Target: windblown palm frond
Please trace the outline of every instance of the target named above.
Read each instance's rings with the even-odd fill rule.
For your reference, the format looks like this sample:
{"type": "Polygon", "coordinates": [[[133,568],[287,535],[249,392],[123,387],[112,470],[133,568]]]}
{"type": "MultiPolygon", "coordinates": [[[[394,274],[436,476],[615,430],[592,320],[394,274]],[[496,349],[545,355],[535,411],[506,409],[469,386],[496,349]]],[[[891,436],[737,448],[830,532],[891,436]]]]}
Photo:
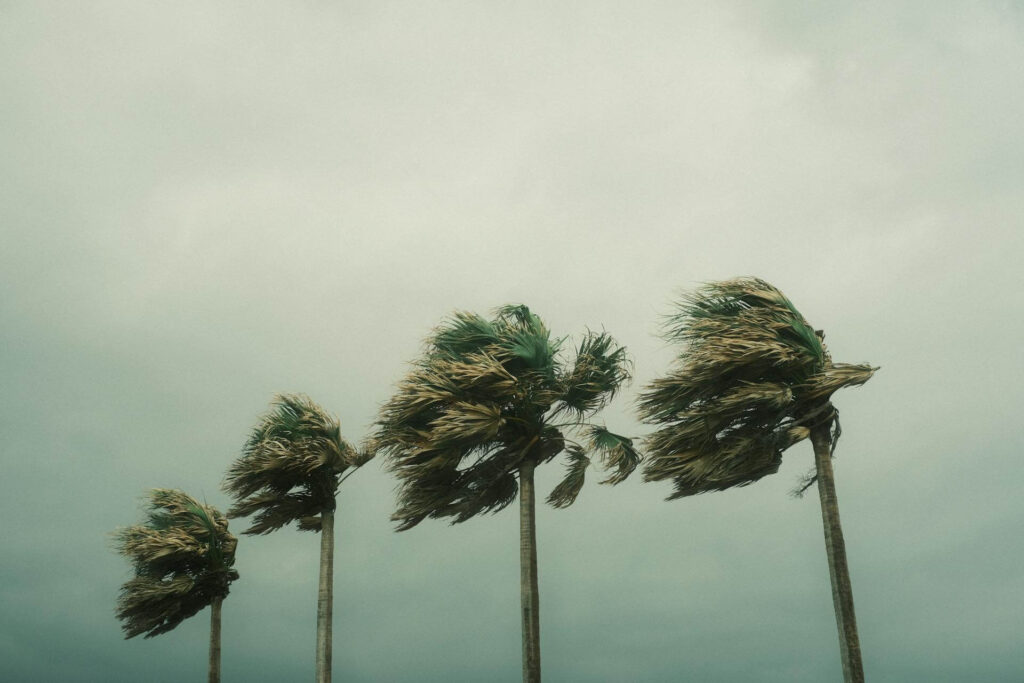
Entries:
{"type": "Polygon", "coordinates": [[[229,468],[223,487],[236,501],[227,513],[230,518],[255,516],[245,534],[266,534],[294,521],[300,530],[319,531],[321,512],[335,509],[335,496],[341,475],[351,468],[358,468],[372,457],[372,452],[356,450],[341,437],[339,422],[308,397],[300,395],[277,395],[270,411],[262,417],[243,447],[242,454],[229,468]]]}
{"type": "Polygon", "coordinates": [[[555,508],[564,508],[572,504],[576,499],[585,482],[585,473],[591,462],[583,449],[574,444],[566,447],[567,456],[566,471],[566,476],[552,491],[546,501],[555,508]]]}
{"type": "Polygon", "coordinates": [[[660,426],[645,442],[648,459],[644,469],[645,481],[673,480],[675,498],[748,484],[778,470],[783,450],[810,435],[809,426],[834,416],[829,397],[840,388],[864,384],[877,369],[867,365],[833,364],[823,342],[823,334],[817,333],[781,291],[757,278],[742,278],[709,284],[684,297],[676,313],[667,320],[665,336],[683,347],[669,375],[653,381],[640,396],[639,409],[644,422],[660,426]]]}
{"type": "Polygon", "coordinates": [[[632,439],[615,434],[600,426],[591,426],[587,429],[591,450],[598,453],[607,469],[615,469],[603,483],[617,484],[625,480],[635,469],[641,460],[641,455],[633,446],[632,439]]]}
{"type": "MultiPolygon", "coordinates": [[[[570,469],[566,482],[559,485],[549,502],[560,508],[572,503],[582,484],[581,462],[587,460],[584,447],[563,434],[587,426],[586,420],[604,406],[630,377],[627,352],[605,333],[588,333],[580,344],[571,364],[563,360],[560,352],[564,339],[552,339],[548,328],[524,305],[500,307],[492,320],[467,312],[456,313],[432,332],[423,353],[381,411],[375,436],[376,446],[388,455],[390,468],[399,476],[398,509],[392,517],[403,531],[430,517],[464,521],[478,514],[502,509],[516,499],[518,467],[526,460],[536,464],[550,460],[566,449],[569,453],[570,469]],[[565,416],[565,424],[554,421],[558,414],[565,416]]],[[[604,431],[603,441],[586,443],[615,473],[608,480],[611,484],[623,480],[639,459],[629,440],[604,431]]]]}
{"type": "Polygon", "coordinates": [[[122,585],[115,613],[128,639],[144,633],[147,638],[169,631],[210,604],[214,599],[226,597],[231,582],[239,577],[233,568],[237,539],[229,532],[227,518],[213,507],[201,504],[180,490],[156,489],[149,493],[146,523],[118,530],[115,534],[116,549],[133,563],[135,576],[122,585]]]}

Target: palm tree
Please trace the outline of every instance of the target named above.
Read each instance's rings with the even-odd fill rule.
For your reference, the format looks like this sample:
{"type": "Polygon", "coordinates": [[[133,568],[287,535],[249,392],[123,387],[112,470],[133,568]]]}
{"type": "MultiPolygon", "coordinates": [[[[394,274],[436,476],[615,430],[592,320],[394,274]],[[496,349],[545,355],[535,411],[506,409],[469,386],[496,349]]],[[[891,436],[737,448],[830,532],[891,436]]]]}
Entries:
{"type": "Polygon", "coordinates": [[[838,413],[830,401],[833,393],[843,387],[865,384],[877,367],[833,363],[824,345],[824,334],[814,330],[781,291],[757,278],[743,278],[709,284],[683,298],[676,313],[668,318],[665,337],[684,346],[669,375],[652,382],[640,396],[641,418],[660,427],[645,441],[647,460],[643,475],[646,481],[672,480],[675,489],[669,499],[746,485],[778,470],[783,451],[809,436],[815,452],[816,474],[803,487],[818,483],[845,682],[864,680],[850,582],[830,460],[840,433],[838,413]]]}
{"type": "Polygon", "coordinates": [[[520,493],[521,592],[523,639],[523,681],[529,683],[540,682],[540,657],[534,479],[534,469],[564,451],[567,455],[568,474],[546,499],[559,509],[573,503],[583,485],[590,452],[597,453],[612,473],[603,483],[619,483],[633,471],[640,459],[630,440],[588,422],[630,377],[626,353],[608,334],[588,332],[576,350],[574,362],[568,365],[559,354],[564,339],[552,340],[543,322],[524,305],[500,307],[491,321],[473,313],[457,313],[430,334],[423,354],[380,412],[375,440],[400,480],[397,511],[392,515],[400,531],[412,528],[426,518],[449,518],[454,525],[484,512],[495,512],[511,504],[520,493]]]}
{"type": "Polygon", "coordinates": [[[340,482],[368,460],[370,453],[357,451],[342,438],[338,421],[307,397],[300,395],[277,395],[270,411],[262,417],[245,444],[241,455],[230,467],[222,488],[236,500],[228,512],[230,518],[254,516],[251,525],[243,534],[266,534],[296,521],[299,530],[321,532],[321,546],[317,616],[316,683],[329,683],[331,679],[334,533],[335,498],[340,482]]]}
{"type": "Polygon", "coordinates": [[[180,490],[154,489],[149,494],[146,523],[118,530],[115,534],[115,549],[134,563],[134,577],[122,585],[115,613],[128,639],[144,633],[146,639],[169,631],[207,606],[211,606],[211,624],[209,662],[209,682],[220,682],[221,622],[221,605],[238,573],[233,568],[237,539],[228,532],[228,520],[214,507],[200,503],[180,490]]]}

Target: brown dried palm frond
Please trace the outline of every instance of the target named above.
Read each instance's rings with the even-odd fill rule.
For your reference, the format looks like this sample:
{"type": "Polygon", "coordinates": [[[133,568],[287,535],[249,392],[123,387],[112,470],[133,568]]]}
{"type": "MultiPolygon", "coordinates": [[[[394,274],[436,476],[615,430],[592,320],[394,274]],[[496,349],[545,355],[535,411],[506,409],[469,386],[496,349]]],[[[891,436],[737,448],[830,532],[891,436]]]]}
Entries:
{"type": "Polygon", "coordinates": [[[172,630],[183,620],[197,613],[217,598],[228,595],[230,583],[239,577],[233,569],[237,540],[228,530],[228,522],[224,515],[211,506],[200,503],[180,490],[156,489],[149,493],[146,523],[115,531],[116,550],[132,562],[135,575],[121,587],[115,615],[120,619],[127,638],[143,634],[147,638],[172,630]]]}
{"type": "Polygon", "coordinates": [[[552,339],[544,323],[525,306],[505,306],[490,321],[474,313],[458,312],[432,332],[421,355],[380,413],[373,444],[387,455],[389,466],[399,477],[398,508],[392,518],[405,530],[428,517],[452,519],[455,524],[481,513],[499,510],[514,501],[518,491],[517,475],[522,462],[544,463],[567,450],[571,466],[565,482],[559,484],[549,501],[558,508],[571,504],[582,485],[584,462],[590,463],[582,446],[566,439],[564,432],[584,431],[590,436],[588,445],[614,473],[605,481],[613,484],[624,479],[640,459],[630,440],[592,426],[586,421],[601,409],[630,377],[627,352],[605,333],[587,332],[570,363],[561,356],[562,339],[552,339]]]}
{"type": "Polygon", "coordinates": [[[554,507],[559,508],[567,507],[575,501],[585,482],[585,473],[592,461],[578,445],[572,444],[566,447],[567,456],[566,471],[566,476],[552,491],[547,498],[547,502],[554,507]]]}
{"type": "Polygon", "coordinates": [[[261,418],[243,447],[242,454],[229,468],[223,487],[236,501],[227,513],[230,518],[253,516],[252,524],[243,534],[266,534],[295,521],[301,530],[320,531],[319,515],[326,510],[333,510],[340,477],[348,470],[365,464],[374,454],[368,449],[356,450],[342,438],[338,421],[305,395],[277,395],[271,410],[261,418]]]}
{"type": "Polygon", "coordinates": [[[666,337],[683,347],[668,374],[651,382],[638,399],[642,420],[659,428],[645,440],[647,459],[643,475],[647,481],[672,480],[675,487],[670,499],[748,484],[778,470],[783,450],[809,436],[809,427],[823,420],[835,419],[829,397],[840,388],[864,384],[878,368],[833,363],[822,340],[794,306],[778,289],[755,277],[708,284],[683,298],[676,313],[667,320],[666,337]]]}

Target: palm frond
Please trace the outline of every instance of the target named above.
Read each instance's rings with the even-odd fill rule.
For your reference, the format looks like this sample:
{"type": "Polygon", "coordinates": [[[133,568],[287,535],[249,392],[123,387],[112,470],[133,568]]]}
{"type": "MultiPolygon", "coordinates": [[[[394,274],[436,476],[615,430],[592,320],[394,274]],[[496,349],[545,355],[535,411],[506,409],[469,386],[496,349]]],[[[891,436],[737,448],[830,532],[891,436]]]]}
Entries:
{"type": "Polygon", "coordinates": [[[585,481],[586,468],[592,463],[583,450],[577,445],[571,445],[566,448],[568,461],[566,467],[566,476],[552,491],[547,499],[547,503],[557,508],[564,508],[570,506],[576,499],[585,481]]]}
{"type": "Polygon", "coordinates": [[[630,363],[624,347],[617,346],[609,334],[588,332],[578,347],[573,368],[562,380],[565,389],[559,399],[566,408],[581,417],[591,414],[602,408],[614,398],[620,388],[630,380],[630,363]]]}
{"type": "Polygon", "coordinates": [[[488,441],[496,437],[504,423],[501,407],[494,404],[459,401],[448,405],[445,409],[432,423],[433,435],[432,443],[437,447],[444,448],[460,445],[472,445],[481,441],[488,441]]]}
{"type": "Polygon", "coordinates": [[[610,476],[601,482],[607,484],[618,484],[625,480],[635,469],[641,461],[641,457],[638,451],[634,448],[632,439],[615,434],[600,426],[590,426],[588,432],[590,448],[599,454],[605,468],[614,470],[610,476]]]}
{"type": "Polygon", "coordinates": [[[234,504],[228,511],[228,516],[232,518],[252,517],[250,525],[243,533],[250,535],[264,535],[284,527],[293,522],[298,522],[305,518],[319,515],[324,509],[322,498],[303,489],[293,492],[275,492],[260,494],[254,494],[234,504]]]}
{"type": "Polygon", "coordinates": [[[842,364],[829,364],[823,371],[809,378],[799,389],[804,400],[811,401],[819,401],[828,400],[832,394],[842,388],[862,385],[870,379],[878,368],[863,364],[858,365],[842,364]]]}
{"type": "Polygon", "coordinates": [[[810,359],[822,365],[825,360],[825,352],[817,335],[789,299],[779,290],[763,280],[748,277],[707,284],[697,290],[682,297],[675,313],[666,320],[666,332],[669,339],[686,342],[701,342],[723,333],[728,327],[753,332],[755,327],[762,327],[787,340],[810,359]]]}
{"type": "Polygon", "coordinates": [[[379,447],[375,440],[368,438],[357,448],[352,450],[348,455],[347,461],[350,469],[358,469],[374,458],[379,447]]]}
{"type": "Polygon", "coordinates": [[[498,345],[498,353],[506,362],[506,366],[513,371],[525,369],[533,371],[549,381],[554,378],[556,359],[562,340],[552,340],[549,331],[540,318],[534,314],[525,305],[513,305],[498,309],[494,326],[499,332],[498,345]]]}
{"type": "Polygon", "coordinates": [[[731,487],[747,485],[769,474],[777,472],[780,465],[782,450],[792,444],[793,435],[787,430],[780,433],[764,432],[755,428],[733,429],[705,447],[684,451],[665,451],[657,441],[658,433],[652,440],[644,473],[646,482],[670,478],[674,485],[673,499],[707,491],[724,490],[731,487]]]}
{"type": "Polygon", "coordinates": [[[450,319],[437,328],[428,343],[427,355],[449,359],[457,359],[480,349],[494,345],[499,338],[491,322],[476,314],[465,312],[456,312],[450,319]]]}

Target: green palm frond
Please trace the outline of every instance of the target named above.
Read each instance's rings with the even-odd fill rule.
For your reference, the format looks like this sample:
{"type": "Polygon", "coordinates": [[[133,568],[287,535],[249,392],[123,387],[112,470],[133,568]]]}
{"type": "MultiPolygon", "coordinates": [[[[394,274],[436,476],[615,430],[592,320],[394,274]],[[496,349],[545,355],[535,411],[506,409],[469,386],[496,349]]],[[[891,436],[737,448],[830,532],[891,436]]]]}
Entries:
{"type": "Polygon", "coordinates": [[[252,525],[243,534],[265,534],[297,521],[301,530],[318,530],[319,526],[310,521],[325,510],[333,510],[339,477],[351,468],[361,466],[372,456],[372,452],[359,452],[342,438],[338,421],[306,396],[285,394],[276,396],[271,410],[261,418],[244,445],[241,456],[230,466],[223,487],[236,501],[227,513],[231,518],[255,515],[252,525]]]}
{"type": "Polygon", "coordinates": [[[708,284],[683,297],[675,313],[665,323],[666,338],[681,345],[679,356],[667,375],[648,384],[638,400],[642,420],[659,428],[644,440],[648,458],[644,470],[645,481],[673,480],[673,498],[748,484],[778,469],[783,451],[809,435],[808,425],[840,387],[864,384],[876,369],[866,365],[833,364],[821,338],[780,290],[755,277],[708,284]]]}
{"type": "Polygon", "coordinates": [[[498,339],[498,334],[492,323],[475,314],[464,312],[456,312],[451,319],[436,329],[430,341],[430,346],[428,353],[433,356],[449,359],[458,359],[481,349],[494,345],[498,339]]]}
{"type": "Polygon", "coordinates": [[[602,408],[613,399],[619,389],[630,380],[630,364],[624,347],[617,346],[611,336],[605,333],[588,332],[578,347],[574,365],[570,372],[561,379],[565,389],[560,399],[565,407],[581,417],[591,414],[602,408]]]}
{"type": "Polygon", "coordinates": [[[563,342],[562,338],[552,340],[548,329],[540,318],[523,305],[504,306],[497,311],[496,326],[500,333],[499,344],[510,356],[520,359],[528,367],[543,374],[550,379],[556,360],[556,356],[563,342]]]}
{"type": "Polygon", "coordinates": [[[592,425],[587,430],[591,449],[599,454],[606,469],[613,469],[612,475],[600,483],[614,484],[621,483],[632,473],[641,461],[641,457],[638,451],[634,448],[632,439],[615,434],[600,426],[592,425]]]}
{"type": "Polygon", "coordinates": [[[118,530],[114,536],[116,550],[133,562],[134,576],[121,587],[115,614],[120,619],[127,638],[143,634],[148,638],[171,630],[184,620],[209,605],[213,599],[227,596],[231,582],[239,577],[233,569],[237,540],[228,530],[228,520],[213,507],[199,503],[182,491],[167,489],[155,489],[149,493],[146,523],[118,530]]]}
{"type": "MultiPolygon", "coordinates": [[[[399,478],[398,509],[393,516],[401,531],[427,518],[449,518],[455,524],[481,513],[500,510],[516,499],[518,466],[525,460],[542,464],[566,449],[563,431],[586,427],[584,420],[606,404],[629,378],[627,353],[606,334],[589,333],[581,343],[571,367],[560,355],[564,339],[553,339],[544,322],[524,305],[499,308],[491,320],[461,311],[437,327],[426,341],[424,352],[380,412],[373,440],[376,447],[387,455],[389,467],[399,478]],[[572,417],[567,423],[555,425],[554,417],[562,412],[572,417]]],[[[555,497],[565,505],[567,489],[555,497]]],[[[612,467],[626,467],[616,460],[612,467]]]]}

